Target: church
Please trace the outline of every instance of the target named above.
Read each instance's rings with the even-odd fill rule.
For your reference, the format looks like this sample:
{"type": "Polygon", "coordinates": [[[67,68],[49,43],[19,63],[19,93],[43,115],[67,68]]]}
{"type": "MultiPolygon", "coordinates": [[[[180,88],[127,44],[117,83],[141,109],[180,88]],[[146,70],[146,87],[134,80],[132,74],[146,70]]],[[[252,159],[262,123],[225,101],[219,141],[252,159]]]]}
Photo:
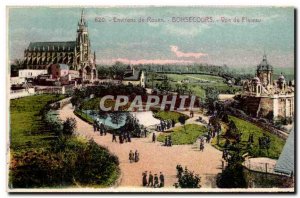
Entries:
{"type": "Polygon", "coordinates": [[[249,114],[254,117],[262,117],[274,120],[280,119],[293,119],[294,115],[294,87],[292,83],[288,83],[285,78],[283,74],[279,75],[278,79],[273,80],[273,67],[268,62],[265,54],[262,61],[257,67],[256,71],[256,75],[253,79],[245,81],[243,85],[242,100],[243,110],[249,114]]]}
{"type": "Polygon", "coordinates": [[[69,66],[70,70],[74,70],[79,72],[79,76],[84,80],[93,80],[97,79],[96,60],[96,55],[91,53],[91,46],[88,31],[88,26],[84,16],[84,12],[82,9],[81,17],[78,23],[76,41],[50,42],[30,42],[29,46],[24,51],[24,66],[28,69],[39,69],[48,70],[52,64],[65,64],[69,66]]]}

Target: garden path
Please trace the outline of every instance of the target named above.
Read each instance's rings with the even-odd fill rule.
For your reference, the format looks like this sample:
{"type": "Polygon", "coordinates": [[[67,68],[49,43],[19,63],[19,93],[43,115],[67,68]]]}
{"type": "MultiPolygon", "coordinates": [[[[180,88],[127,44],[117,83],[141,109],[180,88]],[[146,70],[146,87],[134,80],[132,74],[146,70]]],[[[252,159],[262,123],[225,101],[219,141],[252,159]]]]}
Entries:
{"type": "MultiPolygon", "coordinates": [[[[92,126],[79,118],[74,113],[71,104],[68,104],[58,111],[60,119],[65,120],[70,117],[76,119],[77,123],[77,134],[89,139],[93,139],[98,144],[105,147],[119,158],[121,173],[121,178],[119,186],[124,187],[141,187],[142,181],[142,172],[146,171],[154,173],[159,175],[161,171],[165,177],[165,187],[172,187],[175,182],[177,182],[176,173],[176,165],[179,164],[200,175],[201,179],[201,186],[205,188],[217,187],[215,179],[217,174],[221,172],[221,167],[222,153],[209,144],[205,144],[205,148],[203,152],[199,152],[199,141],[192,145],[176,145],[169,147],[162,146],[162,143],[158,142],[152,143],[151,135],[146,138],[132,138],[132,142],[121,144],[112,142],[112,135],[108,134],[105,136],[100,136],[99,132],[95,133],[92,126]],[[129,150],[133,151],[138,150],[140,154],[140,161],[137,163],[130,163],[128,159],[129,150]]],[[[187,121],[187,123],[197,123],[193,120],[200,116],[195,113],[195,117],[187,121]]]]}

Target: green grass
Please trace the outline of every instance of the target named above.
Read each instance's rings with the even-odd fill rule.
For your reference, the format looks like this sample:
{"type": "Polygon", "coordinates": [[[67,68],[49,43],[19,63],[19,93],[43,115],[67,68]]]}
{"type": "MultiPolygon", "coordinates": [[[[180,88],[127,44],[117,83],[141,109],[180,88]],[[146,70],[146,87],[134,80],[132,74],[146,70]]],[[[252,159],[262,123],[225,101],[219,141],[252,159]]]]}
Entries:
{"type": "Polygon", "coordinates": [[[188,118],[188,116],[184,114],[178,112],[170,111],[162,111],[158,110],[160,111],[154,112],[154,115],[153,116],[158,119],[166,120],[171,119],[171,120],[175,120],[176,124],[178,122],[178,118],[183,115],[183,117],[184,115],[187,120],[188,118]]]}
{"type": "MultiPolygon", "coordinates": [[[[268,131],[266,131],[259,127],[251,123],[233,116],[229,116],[229,119],[233,121],[236,125],[238,129],[239,132],[242,132],[241,143],[240,142],[243,154],[244,153],[248,153],[250,156],[255,157],[267,157],[275,159],[277,159],[281,153],[285,142],[284,140],[273,134],[268,131]],[[271,141],[270,148],[268,152],[264,149],[260,150],[259,147],[258,138],[263,136],[264,133],[270,137],[271,141]],[[254,134],[254,144],[252,148],[251,149],[247,149],[247,143],[250,132],[254,134]]],[[[226,126],[223,123],[223,127],[222,134],[220,137],[220,143],[221,144],[217,145],[217,138],[213,138],[212,144],[217,148],[222,150],[224,148],[225,140],[224,134],[226,126]]]]}
{"type": "Polygon", "coordinates": [[[202,135],[202,134],[206,132],[206,128],[204,126],[195,124],[186,124],[184,130],[184,126],[182,126],[174,128],[174,131],[170,133],[162,133],[158,136],[157,140],[161,142],[164,142],[166,136],[171,135],[172,140],[174,145],[178,145],[191,144],[195,143],[198,137],[202,135]]]}
{"type": "Polygon", "coordinates": [[[43,147],[47,146],[53,135],[49,129],[45,129],[44,124],[45,124],[42,119],[42,115],[40,113],[41,109],[48,103],[51,103],[62,99],[66,96],[58,95],[54,95],[46,94],[44,95],[40,95],[30,96],[18,99],[11,100],[10,103],[10,148],[15,151],[32,148],[36,148],[43,147]]]}
{"type": "Polygon", "coordinates": [[[74,113],[75,115],[84,121],[90,123],[88,124],[93,124],[94,122],[93,118],[88,115],[85,113],[79,110],[75,110],[74,113]]]}
{"type": "MultiPolygon", "coordinates": [[[[213,88],[217,89],[220,93],[228,93],[226,92],[234,93],[241,90],[241,86],[233,86],[231,87],[227,85],[224,81],[225,79],[221,77],[217,76],[201,74],[166,74],[167,77],[168,75],[170,85],[172,89],[172,90],[176,90],[178,86],[178,82],[180,84],[182,80],[189,80],[189,82],[187,85],[189,90],[190,89],[193,93],[193,94],[201,98],[205,98],[205,89],[213,88]]],[[[161,81],[155,81],[153,82],[154,86],[161,83],[161,81]]],[[[147,86],[152,87],[152,82],[147,82],[147,86]]]]}
{"type": "MultiPolygon", "coordinates": [[[[118,178],[120,173],[118,165],[118,159],[114,156],[110,154],[108,150],[95,144],[93,147],[91,142],[76,136],[66,137],[66,141],[60,141],[51,130],[51,127],[44,122],[41,112],[47,104],[63,99],[65,96],[47,95],[35,95],[10,101],[10,145],[11,159],[9,177],[9,188],[45,188],[51,188],[74,187],[77,185],[99,188],[112,186],[118,178]],[[64,179],[62,180],[62,174],[64,179]]],[[[55,117],[55,114],[50,115],[55,117]]],[[[54,119],[58,119],[56,116],[54,119]]]]}

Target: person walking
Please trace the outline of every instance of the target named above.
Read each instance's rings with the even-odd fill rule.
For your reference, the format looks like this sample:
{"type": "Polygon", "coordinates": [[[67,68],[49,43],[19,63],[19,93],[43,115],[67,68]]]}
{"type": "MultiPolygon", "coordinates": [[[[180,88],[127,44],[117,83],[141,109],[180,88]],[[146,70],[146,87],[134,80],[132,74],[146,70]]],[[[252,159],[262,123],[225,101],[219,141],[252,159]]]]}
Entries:
{"type": "Polygon", "coordinates": [[[134,152],[133,154],[132,150],[130,150],[129,155],[129,160],[131,164],[134,160],[134,152]]]}
{"type": "Polygon", "coordinates": [[[117,134],[113,133],[112,138],[112,142],[117,142],[116,135],[117,134]]]}
{"type": "Polygon", "coordinates": [[[152,138],[152,142],[156,143],[155,142],[156,140],[156,136],[154,132],[153,133],[152,138]]]}
{"type": "Polygon", "coordinates": [[[168,136],[165,136],[165,142],[164,146],[168,146],[168,136]]]}
{"type": "Polygon", "coordinates": [[[154,188],[155,188],[159,187],[159,180],[157,174],[155,174],[154,179],[154,188]]]}
{"type": "Polygon", "coordinates": [[[94,121],[93,126],[94,131],[95,133],[97,128],[96,127],[96,121],[94,121]]]}
{"type": "Polygon", "coordinates": [[[176,122],[174,121],[176,120],[172,119],[172,127],[174,127],[176,122]]]}
{"type": "Polygon", "coordinates": [[[148,186],[153,187],[153,176],[151,172],[151,170],[149,173],[148,186]]]}
{"type": "Polygon", "coordinates": [[[134,156],[134,161],[137,162],[139,161],[139,154],[137,150],[136,149],[134,156]]]}
{"type": "Polygon", "coordinates": [[[147,171],[145,171],[144,173],[143,171],[142,178],[142,184],[144,187],[147,186],[147,171]]]}
{"type": "Polygon", "coordinates": [[[202,151],[203,153],[204,149],[204,143],[202,141],[200,144],[200,151],[202,151]]]}
{"type": "Polygon", "coordinates": [[[162,172],[160,172],[160,177],[159,175],[160,183],[160,187],[164,187],[164,174],[163,176],[162,172]]]}
{"type": "Polygon", "coordinates": [[[145,127],[144,132],[144,136],[146,139],[147,135],[147,129],[145,127]]]}

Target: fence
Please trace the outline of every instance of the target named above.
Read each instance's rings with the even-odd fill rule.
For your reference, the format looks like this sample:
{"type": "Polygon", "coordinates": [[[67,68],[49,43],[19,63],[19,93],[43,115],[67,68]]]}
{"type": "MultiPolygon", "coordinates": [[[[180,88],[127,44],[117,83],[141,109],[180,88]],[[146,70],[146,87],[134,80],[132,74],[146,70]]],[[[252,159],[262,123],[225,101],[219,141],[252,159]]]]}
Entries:
{"type": "Polygon", "coordinates": [[[15,99],[23,97],[30,96],[35,94],[35,92],[34,88],[29,88],[29,89],[13,90],[11,91],[9,96],[11,100],[12,99],[15,99]]]}
{"type": "Polygon", "coordinates": [[[12,90],[10,93],[10,99],[14,99],[24,97],[33,95],[38,94],[72,94],[74,90],[74,85],[67,85],[63,86],[56,86],[38,87],[30,88],[26,89],[16,90],[12,90]]]}

